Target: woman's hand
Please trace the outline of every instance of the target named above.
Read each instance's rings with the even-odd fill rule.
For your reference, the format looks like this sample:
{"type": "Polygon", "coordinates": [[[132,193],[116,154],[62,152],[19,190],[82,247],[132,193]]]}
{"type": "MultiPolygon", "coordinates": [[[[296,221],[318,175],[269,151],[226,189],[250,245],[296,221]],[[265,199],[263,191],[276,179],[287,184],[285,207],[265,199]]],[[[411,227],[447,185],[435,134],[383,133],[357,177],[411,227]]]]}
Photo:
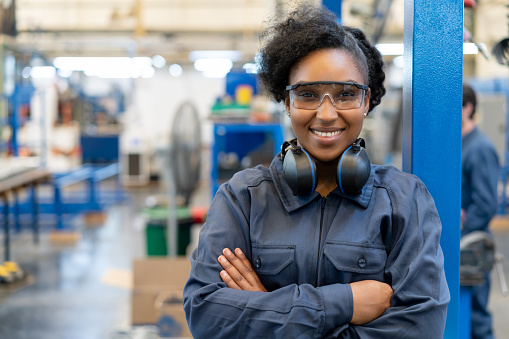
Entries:
{"type": "Polygon", "coordinates": [[[243,290],[267,292],[249,261],[239,248],[235,248],[235,254],[231,252],[228,248],[225,248],[222,255],[218,257],[218,261],[224,270],[220,272],[221,279],[226,283],[228,287],[243,290]]]}
{"type": "Polygon", "coordinates": [[[381,316],[390,305],[390,301],[393,293],[391,286],[385,283],[373,280],[367,280],[350,283],[353,297],[353,314],[351,324],[362,325],[375,319],[381,316]]]}

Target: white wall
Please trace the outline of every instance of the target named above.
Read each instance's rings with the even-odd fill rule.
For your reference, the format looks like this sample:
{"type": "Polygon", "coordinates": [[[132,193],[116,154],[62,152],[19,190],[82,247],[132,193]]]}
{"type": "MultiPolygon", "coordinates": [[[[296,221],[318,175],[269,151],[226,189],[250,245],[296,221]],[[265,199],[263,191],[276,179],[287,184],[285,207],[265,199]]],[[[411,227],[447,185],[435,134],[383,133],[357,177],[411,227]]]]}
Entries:
{"type": "MultiPolygon", "coordinates": [[[[509,36],[508,30],[509,18],[508,19],[509,11],[505,2],[491,1],[489,2],[477,2],[474,13],[475,27],[473,34],[477,42],[486,44],[489,53],[498,41],[509,36]]],[[[505,65],[499,65],[493,55],[488,61],[479,53],[476,57],[476,66],[475,75],[480,78],[507,78],[509,75],[509,67],[505,65]]]]}
{"type": "Polygon", "coordinates": [[[121,152],[127,152],[126,139],[139,137],[145,144],[144,148],[150,160],[149,170],[150,174],[160,174],[161,169],[158,165],[157,150],[167,148],[170,143],[170,137],[173,120],[178,109],[184,102],[191,102],[196,108],[201,119],[202,161],[201,177],[206,180],[210,176],[208,164],[209,160],[209,151],[213,143],[212,122],[208,118],[212,106],[218,97],[225,95],[226,91],[225,78],[217,79],[205,78],[191,67],[185,68],[183,74],[177,78],[171,76],[166,68],[158,70],[153,78],[147,79],[138,78],[133,83],[133,95],[127,101],[132,100],[131,104],[127,106],[122,120],[124,133],[121,139],[121,152]]]}
{"type": "MultiPolygon", "coordinates": [[[[168,136],[170,131],[174,115],[181,104],[187,101],[194,104],[204,124],[208,126],[206,119],[210,113],[210,110],[217,97],[225,94],[226,90],[225,79],[212,79],[203,77],[200,73],[191,68],[185,68],[183,74],[177,78],[171,76],[166,68],[158,70],[153,78],[147,79],[138,78],[135,82],[134,87],[133,107],[137,120],[150,132],[150,136],[153,141],[165,140],[168,136]]],[[[206,131],[204,131],[203,140],[206,145],[210,143],[210,135],[205,135],[206,131]]]]}

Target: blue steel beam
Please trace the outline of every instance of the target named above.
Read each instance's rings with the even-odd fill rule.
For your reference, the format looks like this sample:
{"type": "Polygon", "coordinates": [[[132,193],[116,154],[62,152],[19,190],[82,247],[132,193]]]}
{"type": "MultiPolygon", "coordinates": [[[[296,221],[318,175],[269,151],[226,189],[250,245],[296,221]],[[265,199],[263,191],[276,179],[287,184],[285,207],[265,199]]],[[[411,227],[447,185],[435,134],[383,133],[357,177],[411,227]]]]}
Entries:
{"type": "Polygon", "coordinates": [[[341,14],[342,0],[323,0],[322,5],[331,11],[336,15],[338,21],[341,22],[341,14]]]}
{"type": "Polygon", "coordinates": [[[463,0],[434,1],[420,0],[405,0],[404,49],[404,80],[403,95],[404,99],[403,134],[403,170],[415,174],[423,180],[435,201],[442,224],[441,246],[444,252],[446,277],[451,295],[444,338],[458,338],[459,328],[459,270],[460,214],[461,136],[462,76],[463,0]]]}

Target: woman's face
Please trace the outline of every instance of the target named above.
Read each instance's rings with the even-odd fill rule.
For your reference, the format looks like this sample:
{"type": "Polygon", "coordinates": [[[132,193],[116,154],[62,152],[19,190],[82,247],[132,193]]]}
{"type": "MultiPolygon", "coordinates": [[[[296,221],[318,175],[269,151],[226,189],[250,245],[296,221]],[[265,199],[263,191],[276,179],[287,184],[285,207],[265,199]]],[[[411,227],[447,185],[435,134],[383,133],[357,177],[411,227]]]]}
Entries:
{"type": "MultiPolygon", "coordinates": [[[[301,147],[305,148],[318,162],[330,162],[336,159],[359,137],[363,124],[363,120],[369,108],[369,90],[359,108],[336,110],[328,95],[325,95],[323,102],[317,109],[309,110],[294,108],[288,95],[285,101],[286,108],[290,114],[292,126],[295,134],[301,147]]],[[[325,49],[312,52],[297,63],[290,72],[290,86],[302,82],[327,81],[335,81],[354,82],[360,84],[367,85],[356,64],[350,55],[339,49],[325,49]]]]}

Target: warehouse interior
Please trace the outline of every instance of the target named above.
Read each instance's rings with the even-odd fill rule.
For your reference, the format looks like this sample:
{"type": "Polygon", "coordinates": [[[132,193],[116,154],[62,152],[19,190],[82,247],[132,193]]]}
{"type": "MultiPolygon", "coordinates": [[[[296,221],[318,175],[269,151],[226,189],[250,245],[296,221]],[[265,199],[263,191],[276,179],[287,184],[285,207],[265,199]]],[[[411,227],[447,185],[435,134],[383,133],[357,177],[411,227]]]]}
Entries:
{"type": "MultiPolygon", "coordinates": [[[[0,194],[1,222],[0,265],[0,338],[145,338],[190,337],[180,303],[167,302],[180,296],[190,268],[187,257],[196,246],[200,229],[217,188],[237,171],[260,164],[268,166],[284,141],[294,136],[283,106],[270,100],[255,76],[261,33],[270,19],[283,16],[301,1],[263,0],[16,0],[0,2],[0,194]]],[[[494,142],[502,167],[499,189],[500,211],[491,224],[498,252],[505,259],[492,269],[492,286],[489,304],[496,338],[509,338],[509,324],[505,321],[509,305],[504,279],[509,280],[509,222],[506,204],[506,171],[509,152],[509,130],[507,126],[509,91],[509,63],[501,64],[492,49],[509,37],[508,3],[496,0],[464,0],[463,77],[479,92],[478,125],[494,142]]],[[[384,55],[387,93],[380,106],[366,118],[362,132],[372,163],[402,167],[402,119],[404,0],[342,0],[325,2],[338,4],[342,23],[363,29],[384,55]]]]}

